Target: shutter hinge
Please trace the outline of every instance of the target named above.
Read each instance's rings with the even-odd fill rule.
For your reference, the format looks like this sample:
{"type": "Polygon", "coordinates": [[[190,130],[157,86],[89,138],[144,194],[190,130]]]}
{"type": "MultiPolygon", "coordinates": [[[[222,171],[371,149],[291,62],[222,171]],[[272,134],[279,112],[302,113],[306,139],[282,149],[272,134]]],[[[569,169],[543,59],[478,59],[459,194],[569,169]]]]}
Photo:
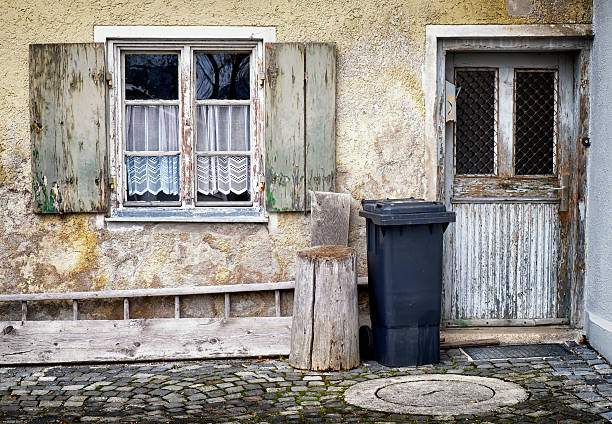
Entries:
{"type": "Polygon", "coordinates": [[[115,190],[116,186],[116,176],[111,176],[109,183],[109,186],[111,190],[115,190]]]}
{"type": "Polygon", "coordinates": [[[258,84],[259,88],[263,88],[265,83],[265,74],[264,72],[260,72],[259,71],[257,81],[258,79],[258,84]]]}
{"type": "Polygon", "coordinates": [[[265,175],[261,174],[258,177],[258,183],[257,187],[259,192],[260,192],[264,191],[265,187],[265,175]]]}
{"type": "Polygon", "coordinates": [[[110,72],[106,72],[105,74],[105,78],[109,87],[111,87],[113,86],[113,82],[111,73],[110,72]]]}

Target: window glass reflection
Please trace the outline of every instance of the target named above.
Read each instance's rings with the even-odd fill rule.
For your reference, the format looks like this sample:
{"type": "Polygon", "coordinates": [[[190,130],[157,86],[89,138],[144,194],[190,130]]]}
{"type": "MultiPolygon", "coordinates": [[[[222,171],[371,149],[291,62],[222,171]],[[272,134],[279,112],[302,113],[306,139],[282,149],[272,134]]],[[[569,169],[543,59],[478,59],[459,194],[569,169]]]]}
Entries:
{"type": "Polygon", "coordinates": [[[178,100],[178,54],[125,54],[125,98],[129,100],[178,100]]]}
{"type": "Polygon", "coordinates": [[[249,65],[249,54],[196,54],[196,91],[198,100],[216,99],[219,100],[248,100],[250,96],[249,65]]]}

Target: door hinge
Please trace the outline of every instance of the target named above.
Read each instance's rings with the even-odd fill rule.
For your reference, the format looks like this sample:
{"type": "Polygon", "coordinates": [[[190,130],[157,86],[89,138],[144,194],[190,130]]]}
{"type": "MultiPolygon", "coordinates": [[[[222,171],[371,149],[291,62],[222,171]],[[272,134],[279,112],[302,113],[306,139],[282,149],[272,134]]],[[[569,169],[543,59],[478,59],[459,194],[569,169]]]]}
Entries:
{"type": "Polygon", "coordinates": [[[105,74],[105,78],[107,82],[108,86],[112,88],[113,84],[113,81],[112,76],[110,72],[106,72],[105,74]]]}
{"type": "Polygon", "coordinates": [[[263,72],[259,72],[257,77],[258,83],[259,88],[263,88],[265,83],[265,73],[263,72]]]}

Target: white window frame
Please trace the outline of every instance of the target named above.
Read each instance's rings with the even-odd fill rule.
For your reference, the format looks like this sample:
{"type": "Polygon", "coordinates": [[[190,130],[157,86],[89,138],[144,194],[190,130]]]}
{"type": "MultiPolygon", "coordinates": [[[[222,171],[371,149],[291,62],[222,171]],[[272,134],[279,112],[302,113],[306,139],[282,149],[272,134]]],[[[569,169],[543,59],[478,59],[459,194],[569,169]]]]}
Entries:
{"type": "Polygon", "coordinates": [[[174,222],[267,222],[263,191],[264,171],[264,88],[260,76],[265,72],[264,53],[265,43],[275,42],[275,27],[189,27],[167,26],[95,26],[94,31],[94,42],[105,42],[108,77],[111,82],[109,89],[109,161],[111,186],[110,213],[109,221],[174,222]],[[181,136],[181,204],[176,206],[124,206],[125,179],[123,159],[124,131],[122,53],[135,50],[150,51],[172,50],[179,53],[179,97],[180,105],[179,132],[181,136]],[[251,184],[250,188],[252,204],[236,203],[226,206],[216,203],[212,206],[204,206],[197,201],[195,150],[195,114],[197,101],[193,92],[193,64],[195,53],[200,51],[229,52],[251,52],[250,70],[251,76],[250,130],[251,184]]]}

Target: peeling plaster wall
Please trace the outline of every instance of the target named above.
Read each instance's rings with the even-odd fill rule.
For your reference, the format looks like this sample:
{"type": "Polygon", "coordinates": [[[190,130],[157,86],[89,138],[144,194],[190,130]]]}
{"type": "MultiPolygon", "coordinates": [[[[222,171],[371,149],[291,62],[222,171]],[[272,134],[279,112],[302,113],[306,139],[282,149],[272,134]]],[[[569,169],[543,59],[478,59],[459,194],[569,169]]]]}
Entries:
{"type": "MultiPolygon", "coordinates": [[[[295,251],[309,245],[309,218],[297,213],[272,214],[268,224],[106,224],[102,216],[76,215],[63,217],[34,215],[31,211],[30,143],[28,129],[28,43],[92,42],[94,25],[227,25],[276,26],[278,41],[320,41],[337,43],[338,61],[337,108],[337,190],[353,195],[349,243],[358,249],[361,275],[366,273],[364,220],[356,215],[361,198],[421,196],[431,177],[424,172],[424,102],[422,84],[426,24],[591,23],[591,0],[467,0],[313,1],[305,3],[278,0],[188,2],[172,0],[148,0],[136,6],[121,0],[94,1],[60,0],[54,2],[9,0],[2,9],[0,43],[0,78],[1,82],[0,110],[0,293],[16,293],[137,288],[281,281],[293,278],[295,251]]],[[[214,314],[219,307],[214,299],[201,308],[214,314]]],[[[147,311],[140,307],[138,315],[147,316],[147,311]]],[[[107,310],[112,316],[116,307],[111,305],[107,310]]]]}

